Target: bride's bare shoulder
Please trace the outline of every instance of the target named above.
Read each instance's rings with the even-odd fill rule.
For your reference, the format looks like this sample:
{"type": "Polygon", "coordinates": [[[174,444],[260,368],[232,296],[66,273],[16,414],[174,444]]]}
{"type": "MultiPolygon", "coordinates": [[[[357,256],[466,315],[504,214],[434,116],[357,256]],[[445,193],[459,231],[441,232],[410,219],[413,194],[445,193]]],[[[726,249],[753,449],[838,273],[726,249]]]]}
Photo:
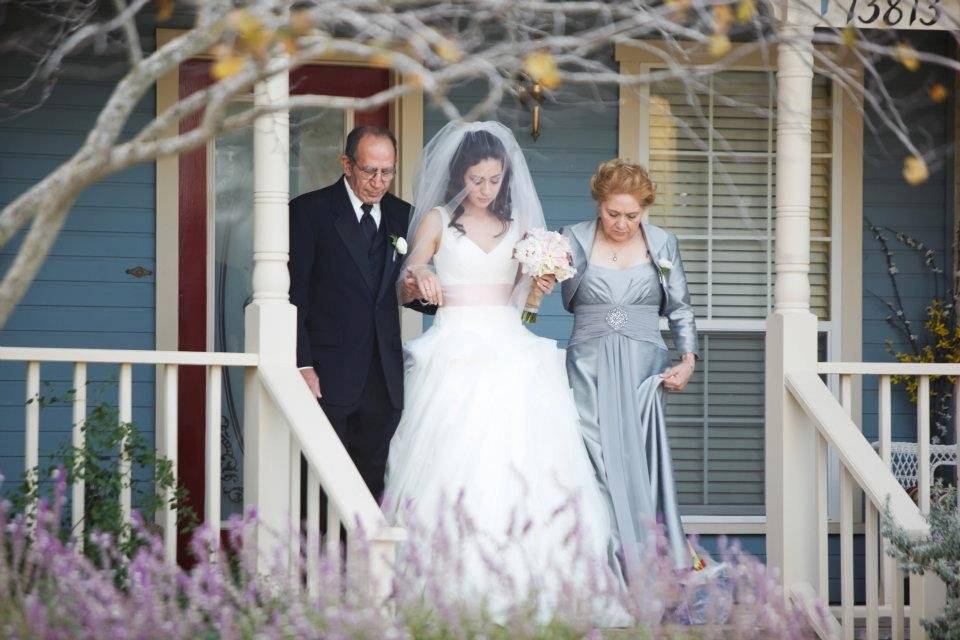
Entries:
{"type": "Polygon", "coordinates": [[[431,232],[437,232],[441,231],[447,218],[446,213],[441,207],[435,207],[427,212],[424,216],[423,222],[424,228],[429,230],[431,232]]]}
{"type": "Polygon", "coordinates": [[[442,210],[438,207],[424,213],[421,219],[417,225],[414,234],[414,238],[416,242],[428,242],[434,251],[439,250],[440,240],[442,236],[444,223],[442,210]]]}

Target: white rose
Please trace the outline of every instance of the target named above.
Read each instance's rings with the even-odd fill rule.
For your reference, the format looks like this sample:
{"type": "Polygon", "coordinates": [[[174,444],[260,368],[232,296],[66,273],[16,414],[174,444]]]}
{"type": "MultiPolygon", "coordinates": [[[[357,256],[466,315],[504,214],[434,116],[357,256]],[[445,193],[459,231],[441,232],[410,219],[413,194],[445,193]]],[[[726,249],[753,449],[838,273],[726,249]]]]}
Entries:
{"type": "Polygon", "coordinates": [[[404,237],[398,237],[395,243],[395,248],[398,254],[402,255],[406,255],[408,249],[408,245],[404,237]]]}
{"type": "Polygon", "coordinates": [[[673,263],[669,260],[665,258],[659,258],[657,263],[661,270],[666,271],[670,271],[673,267],[673,263]]]}

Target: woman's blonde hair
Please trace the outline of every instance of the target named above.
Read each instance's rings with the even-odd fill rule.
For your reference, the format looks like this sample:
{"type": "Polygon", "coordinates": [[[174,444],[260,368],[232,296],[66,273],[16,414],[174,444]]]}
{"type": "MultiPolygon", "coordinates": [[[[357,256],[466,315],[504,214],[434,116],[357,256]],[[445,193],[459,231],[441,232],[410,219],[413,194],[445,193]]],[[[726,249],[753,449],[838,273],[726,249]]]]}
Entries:
{"type": "Polygon", "coordinates": [[[628,162],[617,158],[600,164],[590,180],[590,190],[593,198],[597,203],[601,203],[613,194],[628,194],[635,197],[645,209],[654,203],[656,188],[647,171],[642,165],[628,162]]]}

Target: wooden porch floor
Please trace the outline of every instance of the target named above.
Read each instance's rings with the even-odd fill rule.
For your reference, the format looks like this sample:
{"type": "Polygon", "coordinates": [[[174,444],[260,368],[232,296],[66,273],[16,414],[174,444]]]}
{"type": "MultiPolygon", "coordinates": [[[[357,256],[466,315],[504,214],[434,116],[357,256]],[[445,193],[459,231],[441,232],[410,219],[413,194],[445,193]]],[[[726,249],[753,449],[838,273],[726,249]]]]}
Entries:
{"type": "MultiPolygon", "coordinates": [[[[674,626],[665,628],[662,633],[652,638],[634,630],[616,629],[609,629],[602,631],[603,638],[607,640],[733,640],[745,640],[741,631],[718,625],[703,625],[701,626],[674,626]]],[[[889,621],[880,620],[878,640],[891,640],[892,636],[889,621]]],[[[854,640],[865,640],[867,636],[864,620],[858,620],[854,632],[854,640]]],[[[905,625],[903,640],[910,640],[909,625],[905,625]]],[[[811,633],[811,639],[816,639],[815,635],[811,633]]],[[[779,640],[771,636],[770,640],[779,640]]]]}

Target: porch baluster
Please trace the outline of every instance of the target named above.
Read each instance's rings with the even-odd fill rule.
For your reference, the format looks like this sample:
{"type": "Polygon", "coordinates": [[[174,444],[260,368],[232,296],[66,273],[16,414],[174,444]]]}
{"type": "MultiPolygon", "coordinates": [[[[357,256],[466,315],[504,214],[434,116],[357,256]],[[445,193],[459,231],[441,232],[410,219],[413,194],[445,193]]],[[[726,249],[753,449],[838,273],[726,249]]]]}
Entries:
{"type": "Polygon", "coordinates": [[[205,486],[205,522],[211,533],[215,545],[219,546],[221,511],[220,499],[221,495],[221,389],[222,371],[220,366],[216,365],[208,366],[206,423],[205,446],[206,459],[205,486]]]}
{"type": "MultiPolygon", "coordinates": [[[[28,479],[30,474],[35,474],[34,470],[39,466],[39,440],[40,406],[39,392],[40,386],[40,362],[32,361],[27,364],[26,389],[26,402],[25,461],[25,475],[28,479]]],[[[35,515],[36,501],[31,501],[27,506],[28,515],[35,515]]],[[[40,477],[33,477],[32,481],[36,483],[40,481],[40,477]]]]}
{"type": "Polygon", "coordinates": [[[849,374],[842,374],[839,376],[840,388],[840,398],[841,404],[848,416],[852,416],[852,398],[853,376],[849,374]]]}
{"type": "MultiPolygon", "coordinates": [[[[87,374],[86,363],[78,362],[74,365],[73,388],[74,393],[73,404],[72,446],[76,449],[82,449],[85,444],[85,437],[84,426],[86,415],[86,390],[87,374]]],[[[73,531],[80,549],[83,549],[84,541],[85,493],[85,481],[81,476],[74,479],[71,494],[71,522],[73,531]]]]}
{"type": "MultiPolygon", "coordinates": [[[[173,478],[177,477],[178,458],[177,454],[178,440],[178,366],[169,364],[163,367],[163,425],[161,443],[162,453],[171,463],[173,478]]],[[[165,497],[162,520],[165,557],[170,564],[175,564],[177,553],[177,510],[172,501],[173,493],[168,493],[165,497]]]]}
{"type": "Polygon", "coordinates": [[[816,464],[817,490],[817,556],[819,560],[818,575],[818,596],[825,601],[829,601],[829,563],[828,540],[828,519],[829,515],[828,504],[828,442],[818,432],[817,437],[817,460],[816,464]]]}
{"type": "Polygon", "coordinates": [[[309,466],[307,476],[307,523],[306,546],[307,582],[308,594],[312,597],[317,595],[319,591],[320,561],[320,481],[315,471],[309,466]]]}
{"type": "Polygon", "coordinates": [[[325,546],[325,550],[328,556],[328,561],[334,564],[339,563],[340,545],[340,536],[341,520],[339,515],[331,500],[327,501],[327,524],[325,546]]]}
{"type": "Polygon", "coordinates": [[[931,498],[930,491],[931,478],[930,455],[930,410],[929,406],[930,394],[930,376],[922,375],[919,379],[917,394],[917,428],[918,446],[917,453],[918,475],[918,505],[922,514],[928,515],[930,511],[930,502],[931,498]]]}
{"type": "Polygon", "coordinates": [[[846,467],[841,464],[840,483],[840,563],[841,585],[841,621],[844,640],[854,640],[854,575],[853,562],[854,558],[853,547],[853,503],[854,481],[846,467]]]}
{"type": "MultiPolygon", "coordinates": [[[[121,514],[123,522],[128,524],[132,522],[131,511],[131,484],[132,480],[131,473],[131,464],[127,449],[127,439],[124,435],[120,441],[120,476],[121,480],[120,499],[121,514]]],[[[118,419],[122,429],[128,429],[132,423],[132,365],[128,363],[121,363],[119,370],[119,414],[118,419]]]]}
{"type": "MultiPolygon", "coordinates": [[[[917,399],[917,430],[918,444],[917,453],[918,475],[918,507],[924,516],[929,516],[931,501],[930,428],[930,375],[921,375],[918,382],[917,399]]],[[[928,596],[923,576],[911,574],[909,578],[910,596],[910,635],[912,639],[927,637],[920,623],[925,609],[924,599],[928,596]]]]}
{"type": "Polygon", "coordinates": [[[289,525],[289,565],[291,582],[294,588],[300,588],[301,578],[299,569],[302,565],[301,532],[301,465],[302,449],[295,436],[291,432],[289,439],[288,483],[289,509],[290,516],[289,525]]]}
{"type": "MultiPolygon", "coordinates": [[[[878,397],[878,418],[879,454],[886,468],[892,469],[891,436],[891,375],[881,375],[879,380],[878,397]]],[[[883,539],[881,548],[883,557],[881,565],[881,579],[883,586],[883,603],[888,606],[893,606],[895,602],[895,593],[892,586],[897,572],[895,561],[887,555],[888,542],[883,539]]]]}
{"type": "MultiPolygon", "coordinates": [[[[953,422],[955,434],[955,445],[957,449],[957,457],[958,463],[955,467],[956,477],[956,486],[960,488],[960,376],[956,376],[954,384],[953,393],[954,407],[953,422]]],[[[960,492],[958,492],[958,507],[960,507],[960,492]]]]}
{"type": "Polygon", "coordinates": [[[878,511],[872,502],[867,498],[865,512],[865,570],[866,612],[866,640],[878,640],[879,630],[879,616],[878,605],[879,595],[878,574],[879,566],[878,511]]]}
{"type": "Polygon", "coordinates": [[[904,576],[901,570],[894,563],[890,583],[891,605],[892,609],[891,622],[891,640],[904,640],[904,619],[903,584],[904,576]]]}
{"type": "Polygon", "coordinates": [[[921,625],[921,621],[924,610],[924,605],[923,601],[926,596],[924,582],[924,576],[910,573],[908,581],[910,600],[910,607],[909,638],[912,640],[920,639],[922,640],[927,638],[926,632],[921,625]]]}

